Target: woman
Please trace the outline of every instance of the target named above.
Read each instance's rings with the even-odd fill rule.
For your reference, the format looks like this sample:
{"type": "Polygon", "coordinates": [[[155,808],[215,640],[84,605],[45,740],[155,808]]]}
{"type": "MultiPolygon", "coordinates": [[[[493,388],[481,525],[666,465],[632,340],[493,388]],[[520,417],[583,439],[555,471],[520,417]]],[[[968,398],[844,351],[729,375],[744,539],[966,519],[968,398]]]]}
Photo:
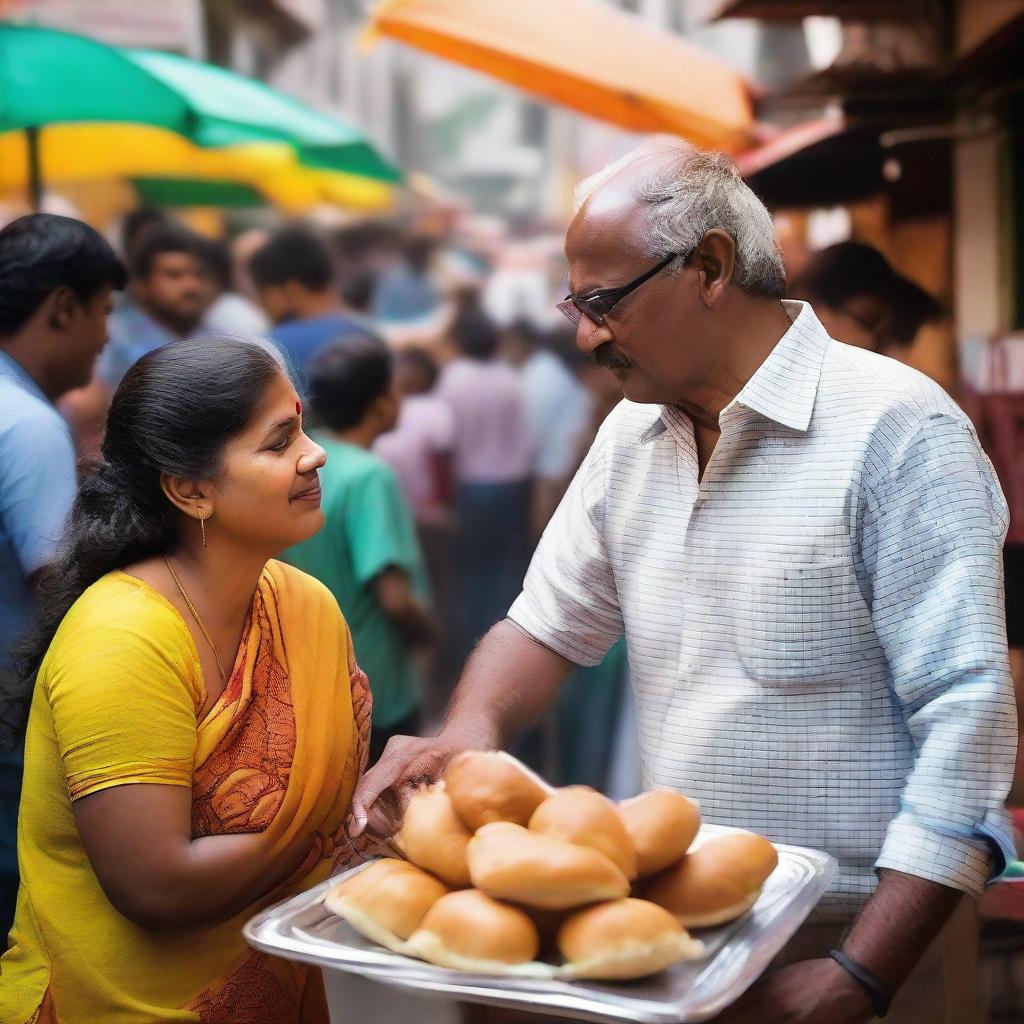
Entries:
{"type": "Polygon", "coordinates": [[[253,952],[240,937],[241,924],[261,906],[324,879],[353,855],[343,825],[354,783],[365,762],[370,703],[366,680],[355,664],[347,626],[325,587],[272,557],[321,528],[318,474],[326,453],[302,432],[301,405],[275,354],[255,342],[210,338],[176,343],[150,353],[131,368],[113,399],[99,466],[84,480],[69,521],[65,554],[46,593],[39,628],[27,647],[26,678],[34,677],[18,840],[22,882],[10,949],[0,962],[0,1021],[99,1024],[112,1021],[327,1022],[320,971],[253,952]]]}

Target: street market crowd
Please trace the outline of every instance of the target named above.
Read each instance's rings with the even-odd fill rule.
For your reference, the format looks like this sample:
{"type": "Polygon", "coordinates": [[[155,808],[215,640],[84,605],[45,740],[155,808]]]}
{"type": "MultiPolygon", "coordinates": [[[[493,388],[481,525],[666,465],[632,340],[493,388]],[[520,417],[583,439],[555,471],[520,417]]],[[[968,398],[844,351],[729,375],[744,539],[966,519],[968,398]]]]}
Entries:
{"type": "Polygon", "coordinates": [[[115,246],[80,221],[42,213],[0,229],[0,928],[11,937],[0,967],[0,1020],[21,1022],[139,1020],[327,1021],[319,972],[246,949],[238,926],[257,909],[378,849],[413,785],[435,779],[459,748],[505,747],[557,785],[583,784],[620,797],[660,784],[700,798],[707,817],[831,852],[840,864],[836,883],[784,959],[721,1021],[863,1021],[892,1001],[892,1020],[966,1024],[976,1010],[976,900],[1015,858],[1009,796],[1018,744],[1007,644],[1024,645],[1005,608],[1022,586],[1002,561],[1007,506],[971,423],[943,390],[899,361],[923,324],[942,316],[942,307],[860,242],[839,243],[786,276],[769,217],[726,160],[667,146],[642,149],[584,186],[565,247],[542,225],[492,234],[455,225],[374,220],[329,230],[298,222],[211,240],[160,209],[129,214],[115,246]],[[854,979],[829,952],[841,946],[869,975],[854,979]]]}

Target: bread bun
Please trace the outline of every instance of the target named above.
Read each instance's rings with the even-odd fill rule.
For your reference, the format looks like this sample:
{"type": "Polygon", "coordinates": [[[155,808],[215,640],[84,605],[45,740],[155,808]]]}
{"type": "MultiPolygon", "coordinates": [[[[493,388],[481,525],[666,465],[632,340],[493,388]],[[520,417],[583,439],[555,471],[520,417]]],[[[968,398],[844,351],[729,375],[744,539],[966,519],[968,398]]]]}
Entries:
{"type": "Polygon", "coordinates": [[[763,883],[777,863],[777,854],[769,841],[751,833],[717,837],[706,842],[652,879],[643,892],[644,897],[664,907],[685,927],[708,927],[733,920],[751,908],[759,896],[763,883]]]}
{"type": "Polygon", "coordinates": [[[400,847],[411,862],[435,874],[452,888],[467,888],[471,884],[465,850],[472,835],[455,812],[448,796],[441,785],[417,791],[408,803],[399,835],[400,847]]]}
{"type": "Polygon", "coordinates": [[[684,796],[668,790],[651,790],[619,804],[619,812],[636,850],[638,872],[640,876],[653,874],[669,866],[685,854],[697,833],[701,822],[699,806],[684,796]]]}
{"type": "Polygon", "coordinates": [[[449,891],[440,881],[409,862],[389,858],[376,861],[331,889],[324,900],[327,909],[343,918],[365,937],[394,951],[402,952],[402,944],[411,936],[432,906],[449,891]]]}
{"type": "Polygon", "coordinates": [[[508,821],[525,826],[537,806],[550,795],[551,789],[516,759],[501,751],[466,751],[456,756],[449,765],[444,776],[445,789],[458,816],[472,833],[489,822],[508,821]]]}
{"type": "Polygon", "coordinates": [[[490,971],[533,961],[539,950],[539,936],[533,923],[523,911],[499,902],[476,890],[463,890],[443,896],[430,908],[419,927],[406,945],[405,951],[436,965],[463,970],[490,971]]]}
{"type": "Polygon", "coordinates": [[[630,884],[622,871],[605,855],[595,850],[536,832],[508,822],[495,822],[481,827],[468,844],[468,859],[471,878],[475,887],[496,898],[509,900],[542,909],[567,909],[588,903],[627,896],[630,884]]]}
{"type": "Polygon", "coordinates": [[[644,977],[657,972],[678,961],[703,956],[704,945],[688,935],[672,914],[661,907],[642,899],[626,898],[598,904],[576,912],[565,921],[558,934],[558,948],[567,962],[559,972],[562,977],[621,980],[644,977]]]}
{"type": "Polygon", "coordinates": [[[778,853],[775,847],[767,838],[752,832],[738,832],[717,836],[706,840],[699,849],[707,856],[713,856],[723,861],[728,861],[735,864],[737,870],[743,871],[752,887],[760,887],[775,869],[778,864],[778,853]]]}
{"type": "Polygon", "coordinates": [[[594,849],[604,854],[631,880],[637,876],[637,857],[633,842],[615,804],[606,797],[587,786],[573,786],[560,789],[538,806],[529,820],[530,830],[594,849]]]}

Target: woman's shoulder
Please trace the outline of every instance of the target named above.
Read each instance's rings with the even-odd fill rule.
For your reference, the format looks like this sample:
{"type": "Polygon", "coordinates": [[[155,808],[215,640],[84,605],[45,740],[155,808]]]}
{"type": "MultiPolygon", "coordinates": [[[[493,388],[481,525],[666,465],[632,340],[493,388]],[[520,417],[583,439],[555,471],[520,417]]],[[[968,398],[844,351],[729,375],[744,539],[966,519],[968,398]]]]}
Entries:
{"type": "Polygon", "coordinates": [[[106,630],[138,629],[147,631],[150,635],[176,639],[188,634],[180,615],[170,602],[151,585],[143,580],[120,570],[115,570],[103,576],[84,591],[69,611],[62,624],[76,629],[83,628],[106,630]]]}
{"type": "Polygon", "coordinates": [[[164,597],[144,581],[118,570],[107,574],[87,588],[64,617],[43,663],[40,674],[53,682],[70,670],[77,671],[90,665],[104,672],[132,664],[147,678],[163,668],[193,686],[197,669],[194,646],[186,625],[177,611],[164,597]]]}

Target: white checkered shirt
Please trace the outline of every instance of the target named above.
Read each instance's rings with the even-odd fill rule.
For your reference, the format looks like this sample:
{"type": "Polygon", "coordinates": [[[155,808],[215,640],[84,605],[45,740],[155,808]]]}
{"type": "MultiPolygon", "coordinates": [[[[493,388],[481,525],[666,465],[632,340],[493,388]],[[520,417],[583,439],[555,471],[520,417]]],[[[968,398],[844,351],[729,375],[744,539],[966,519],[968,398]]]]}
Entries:
{"type": "Polygon", "coordinates": [[[706,820],[753,829],[775,840],[827,850],[839,860],[839,876],[818,912],[843,916],[857,910],[875,886],[874,868],[893,868],[977,895],[1014,849],[1004,806],[1016,751],[1016,716],[1006,648],[1000,551],[1008,520],[1004,498],[970,421],[935,383],[901,363],[830,340],[809,305],[786,302],[793,325],[720,418],[721,437],[700,483],[692,421],[677,409],[624,402],[609,416],[540,543],[510,618],[543,644],[578,664],[591,665],[625,632],[637,705],[645,786],[669,786],[700,800],[706,820]]]}

